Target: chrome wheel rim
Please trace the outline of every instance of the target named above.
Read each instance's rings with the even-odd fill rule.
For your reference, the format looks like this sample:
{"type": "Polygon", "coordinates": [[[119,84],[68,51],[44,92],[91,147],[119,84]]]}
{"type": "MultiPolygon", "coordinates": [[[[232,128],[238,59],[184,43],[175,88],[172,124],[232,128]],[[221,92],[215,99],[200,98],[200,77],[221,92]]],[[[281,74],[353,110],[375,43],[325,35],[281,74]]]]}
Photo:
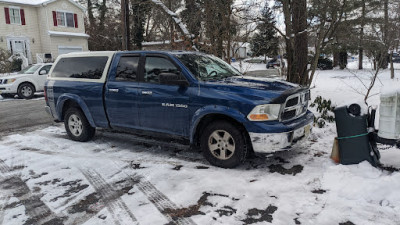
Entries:
{"type": "Polygon", "coordinates": [[[21,93],[24,94],[22,95],[26,97],[31,96],[32,92],[32,89],[28,86],[23,86],[21,90],[21,93]]]}
{"type": "Polygon", "coordinates": [[[79,136],[82,134],[83,128],[83,127],[82,121],[77,115],[73,114],[69,117],[68,122],[69,129],[73,135],[78,137],[79,136]]]}
{"type": "Polygon", "coordinates": [[[233,138],[230,133],[224,130],[215,130],[210,136],[208,142],[208,147],[213,156],[221,160],[226,160],[230,158],[231,158],[235,151],[235,143],[233,138]]]}

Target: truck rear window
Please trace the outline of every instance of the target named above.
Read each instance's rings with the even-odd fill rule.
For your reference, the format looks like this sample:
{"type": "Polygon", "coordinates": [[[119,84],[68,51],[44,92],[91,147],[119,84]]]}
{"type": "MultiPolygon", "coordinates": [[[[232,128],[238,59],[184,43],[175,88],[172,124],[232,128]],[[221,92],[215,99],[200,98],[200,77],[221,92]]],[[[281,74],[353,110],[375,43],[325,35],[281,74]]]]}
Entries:
{"type": "Polygon", "coordinates": [[[106,64],[109,57],[103,56],[96,56],[94,57],[83,57],[63,58],[59,60],[54,69],[51,75],[53,77],[71,78],[92,79],[101,79],[106,64]]]}

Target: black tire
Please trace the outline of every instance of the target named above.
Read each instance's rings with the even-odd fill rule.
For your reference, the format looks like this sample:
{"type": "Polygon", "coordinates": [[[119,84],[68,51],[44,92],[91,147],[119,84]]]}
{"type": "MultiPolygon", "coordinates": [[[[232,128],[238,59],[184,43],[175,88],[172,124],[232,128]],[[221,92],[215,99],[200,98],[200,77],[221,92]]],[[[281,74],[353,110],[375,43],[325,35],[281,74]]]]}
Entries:
{"type": "Polygon", "coordinates": [[[64,118],[64,123],[66,131],[68,135],[72,140],[76,141],[85,142],[90,140],[94,137],[95,133],[95,128],[92,127],[89,123],[86,117],[82,111],[81,109],[73,107],[74,108],[69,108],[66,112],[64,118]]]}
{"type": "Polygon", "coordinates": [[[32,99],[34,95],[35,91],[35,89],[33,85],[29,83],[23,83],[19,85],[18,90],[18,95],[20,98],[27,99],[32,99]]]}
{"type": "Polygon", "coordinates": [[[207,126],[202,132],[200,139],[200,146],[203,152],[204,157],[213,165],[224,168],[232,168],[237,166],[241,164],[246,158],[248,149],[246,143],[245,138],[242,132],[237,127],[230,123],[226,121],[216,121],[207,126]],[[228,134],[225,139],[225,141],[223,137],[226,133],[228,134]],[[216,138],[212,135],[218,135],[216,138]],[[217,140],[218,136],[220,140],[217,140]],[[213,150],[211,148],[217,148],[213,150]],[[234,151],[230,150],[234,149],[234,151]]]}

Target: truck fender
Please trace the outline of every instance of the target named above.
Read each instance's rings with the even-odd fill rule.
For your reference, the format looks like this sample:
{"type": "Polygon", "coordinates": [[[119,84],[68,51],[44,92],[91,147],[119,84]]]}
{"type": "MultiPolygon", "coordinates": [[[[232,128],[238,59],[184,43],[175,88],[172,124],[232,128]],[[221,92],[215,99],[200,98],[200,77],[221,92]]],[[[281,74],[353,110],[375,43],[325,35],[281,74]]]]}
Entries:
{"type": "Polygon", "coordinates": [[[75,94],[65,93],[67,94],[63,94],[58,98],[56,106],[56,110],[57,116],[61,121],[62,117],[62,112],[64,105],[64,104],[67,100],[71,100],[78,104],[81,109],[85,115],[88,121],[92,127],[96,127],[96,126],[89,110],[86,104],[82,99],[82,98],[75,94]]]}
{"type": "Polygon", "coordinates": [[[233,119],[242,124],[246,122],[246,116],[236,109],[225,106],[215,105],[208,105],[197,110],[194,114],[191,121],[190,130],[190,143],[193,143],[194,139],[194,137],[197,127],[202,119],[204,118],[202,117],[212,114],[219,114],[227,116],[233,119]]]}

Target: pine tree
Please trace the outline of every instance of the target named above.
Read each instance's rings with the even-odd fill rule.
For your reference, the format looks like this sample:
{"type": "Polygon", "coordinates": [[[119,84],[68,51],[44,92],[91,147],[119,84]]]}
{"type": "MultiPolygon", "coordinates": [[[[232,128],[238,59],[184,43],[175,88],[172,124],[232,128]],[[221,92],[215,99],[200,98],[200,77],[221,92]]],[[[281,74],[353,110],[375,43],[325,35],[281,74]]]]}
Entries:
{"type": "Polygon", "coordinates": [[[254,55],[258,56],[262,55],[266,56],[270,56],[270,57],[278,55],[278,39],[276,35],[276,30],[274,29],[275,21],[273,13],[271,9],[266,5],[263,10],[262,15],[262,20],[258,23],[257,27],[258,33],[255,34],[251,40],[251,49],[254,55]]]}

